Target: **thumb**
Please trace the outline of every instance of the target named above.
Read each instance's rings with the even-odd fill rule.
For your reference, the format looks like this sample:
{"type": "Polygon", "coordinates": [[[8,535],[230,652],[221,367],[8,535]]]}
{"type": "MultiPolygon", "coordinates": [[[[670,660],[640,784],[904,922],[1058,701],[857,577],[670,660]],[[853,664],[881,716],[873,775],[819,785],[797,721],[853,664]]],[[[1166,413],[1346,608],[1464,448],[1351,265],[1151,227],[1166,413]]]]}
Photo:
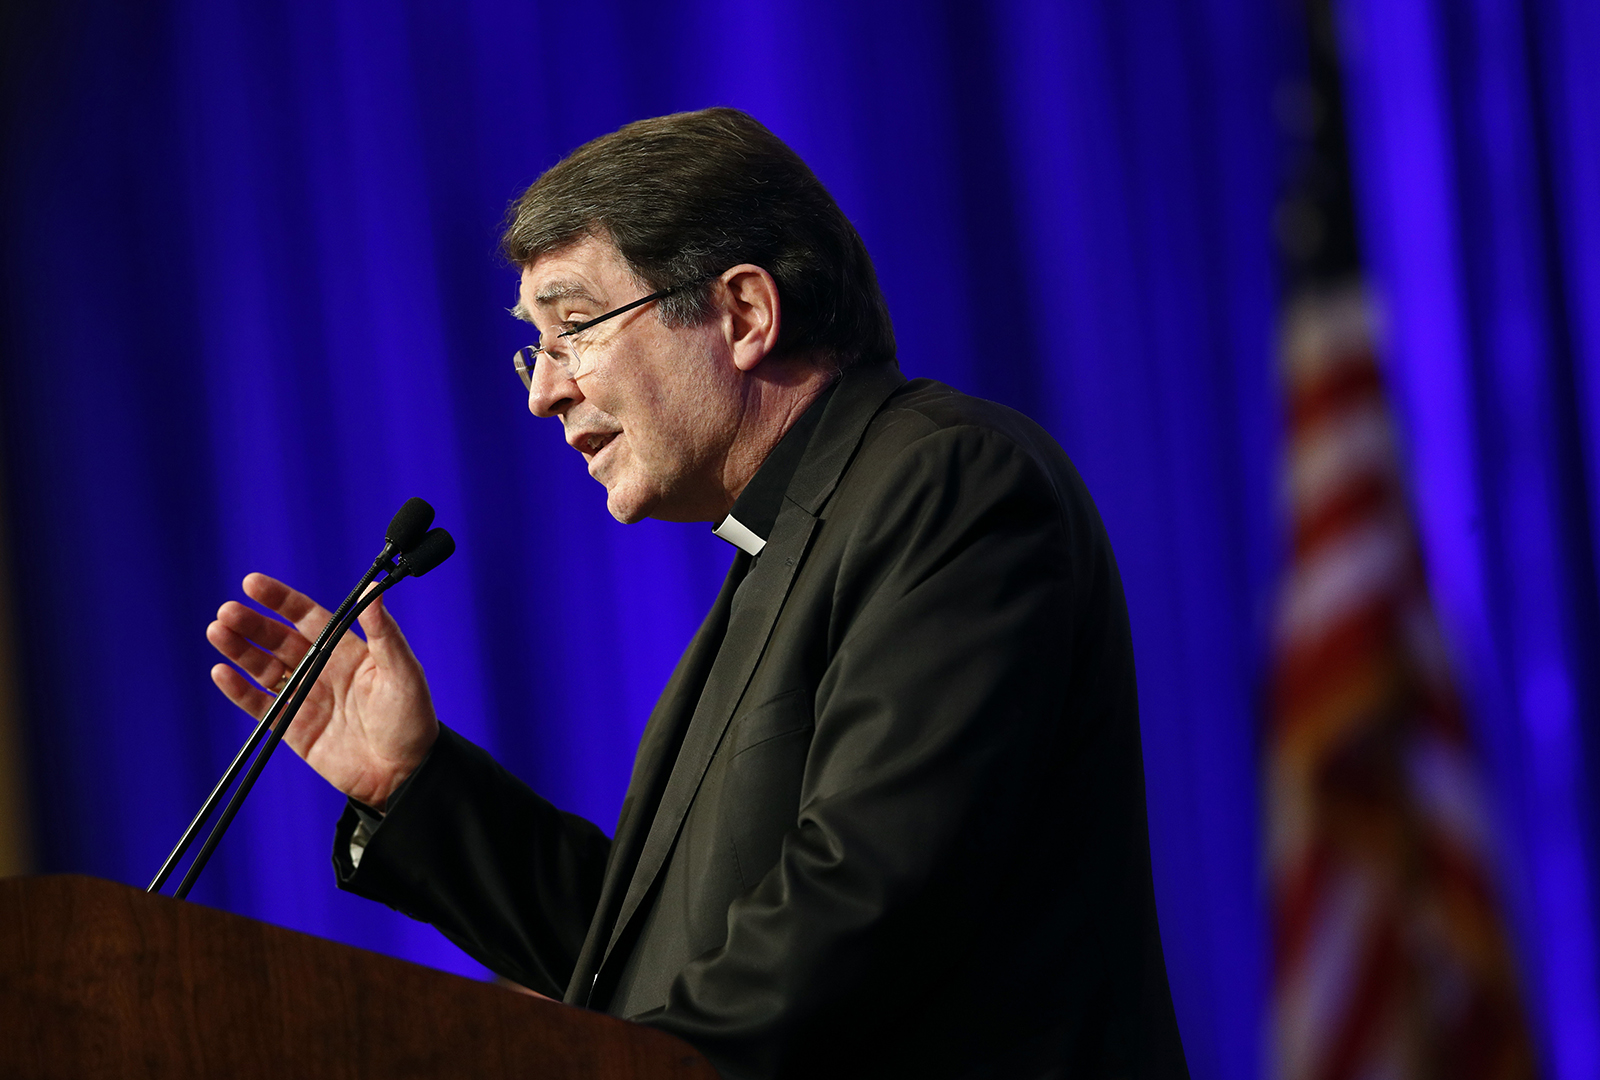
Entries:
{"type": "Polygon", "coordinates": [[[379,667],[390,668],[415,665],[415,659],[396,620],[389,613],[381,596],[357,618],[366,637],[369,650],[379,667]]]}

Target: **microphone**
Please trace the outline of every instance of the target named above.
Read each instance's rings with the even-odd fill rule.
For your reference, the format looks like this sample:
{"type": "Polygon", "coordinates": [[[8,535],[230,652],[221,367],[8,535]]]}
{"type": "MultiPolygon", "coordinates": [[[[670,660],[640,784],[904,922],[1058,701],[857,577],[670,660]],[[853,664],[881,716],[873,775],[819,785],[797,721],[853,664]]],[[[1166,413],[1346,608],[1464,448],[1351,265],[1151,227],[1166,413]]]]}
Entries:
{"type": "Polygon", "coordinates": [[[398,553],[410,552],[424,539],[435,516],[435,511],[426,501],[418,497],[412,497],[406,501],[393,517],[385,533],[385,547],[378,557],[378,561],[386,561],[398,553]]]}
{"type": "Polygon", "coordinates": [[[422,576],[453,555],[456,546],[452,536],[444,528],[436,528],[427,532],[414,548],[408,550],[398,559],[400,576],[422,576]]]}
{"type": "Polygon", "coordinates": [[[407,576],[422,576],[450,557],[455,551],[455,540],[442,528],[429,529],[436,512],[425,500],[413,496],[394,515],[385,533],[385,544],[372,565],[338,607],[242,747],[148,887],[147,892],[159,891],[213,810],[270,729],[271,736],[259,753],[175,892],[176,898],[185,898],[275,749],[286,733],[303,702],[346,631],[379,596],[407,576]],[[385,579],[368,592],[380,573],[385,579]]]}

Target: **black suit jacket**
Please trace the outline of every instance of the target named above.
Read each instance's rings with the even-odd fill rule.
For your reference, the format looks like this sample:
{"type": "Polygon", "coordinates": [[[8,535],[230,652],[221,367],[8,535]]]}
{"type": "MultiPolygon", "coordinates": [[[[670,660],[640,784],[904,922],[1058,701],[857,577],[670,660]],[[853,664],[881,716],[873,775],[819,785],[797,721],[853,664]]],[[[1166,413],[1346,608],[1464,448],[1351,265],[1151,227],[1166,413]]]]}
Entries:
{"type": "Polygon", "coordinates": [[[667,1029],[700,1047],[728,1077],[1186,1076],[1168,990],[1152,898],[1132,654],[1123,593],[1104,529],[1075,469],[1042,428],[1005,408],[879,368],[848,371],[823,413],[761,556],[738,555],[721,593],[665,689],[644,734],[615,838],[549,805],[465,740],[447,730],[352,869],[346,849],[355,818],[347,813],[334,848],[343,886],[431,922],[492,969],[533,988],[667,1029]]]}

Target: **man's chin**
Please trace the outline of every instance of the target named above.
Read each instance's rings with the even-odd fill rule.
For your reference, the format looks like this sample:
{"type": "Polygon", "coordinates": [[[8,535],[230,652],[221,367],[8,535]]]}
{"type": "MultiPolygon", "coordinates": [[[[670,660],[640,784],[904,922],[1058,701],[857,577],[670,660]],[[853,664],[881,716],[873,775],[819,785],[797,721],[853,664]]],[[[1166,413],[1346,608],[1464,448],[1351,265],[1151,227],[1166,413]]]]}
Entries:
{"type": "Polygon", "coordinates": [[[641,493],[629,490],[625,484],[607,487],[607,509],[616,520],[624,524],[633,524],[649,516],[650,501],[641,497],[641,493]]]}
{"type": "Polygon", "coordinates": [[[714,522],[722,516],[688,504],[682,499],[661,491],[642,490],[619,485],[608,489],[607,509],[616,520],[624,524],[632,524],[648,518],[669,522],[714,522]]]}
{"type": "Polygon", "coordinates": [[[633,524],[649,516],[636,508],[621,508],[613,501],[608,499],[607,509],[618,522],[625,524],[633,524]]]}
{"type": "Polygon", "coordinates": [[[607,491],[607,510],[616,520],[624,524],[633,524],[647,518],[670,522],[718,522],[727,511],[726,505],[718,509],[714,502],[693,500],[690,496],[693,489],[681,482],[673,482],[642,469],[607,470],[606,478],[601,480],[607,491]]]}

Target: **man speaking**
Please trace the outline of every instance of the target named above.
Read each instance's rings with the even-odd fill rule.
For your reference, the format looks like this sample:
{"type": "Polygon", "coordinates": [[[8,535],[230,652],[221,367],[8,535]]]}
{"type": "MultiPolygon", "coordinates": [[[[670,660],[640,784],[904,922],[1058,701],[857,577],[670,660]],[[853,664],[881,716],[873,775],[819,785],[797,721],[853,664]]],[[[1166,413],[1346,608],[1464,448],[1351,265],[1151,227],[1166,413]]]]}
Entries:
{"type": "MultiPolygon", "coordinates": [[[[535,416],[558,419],[619,520],[705,521],[738,550],[720,593],[668,682],[644,734],[614,836],[551,805],[438,720],[421,668],[381,604],[362,617],[367,642],[348,635],[287,737],[292,747],[350,799],[333,850],[340,886],[431,923],[492,970],[543,993],[668,1030],[695,1045],[728,1077],[1184,1077],[1152,897],[1132,650],[1125,604],[1109,541],[1081,480],[1056,442],[1023,415],[898,371],[891,322],[862,240],[803,160],[751,117],[717,108],[638,122],[583,146],[536,181],[512,208],[503,249],[522,274],[516,312],[539,338],[514,358],[535,416]]],[[[306,596],[259,574],[244,589],[290,626],[229,602],[207,637],[256,683],[220,663],[212,675],[229,699],[258,716],[328,616],[306,596]]],[[[541,598],[552,616],[605,632],[558,591],[541,598]]],[[[1004,334],[949,342],[1005,365],[1004,334]]]]}

